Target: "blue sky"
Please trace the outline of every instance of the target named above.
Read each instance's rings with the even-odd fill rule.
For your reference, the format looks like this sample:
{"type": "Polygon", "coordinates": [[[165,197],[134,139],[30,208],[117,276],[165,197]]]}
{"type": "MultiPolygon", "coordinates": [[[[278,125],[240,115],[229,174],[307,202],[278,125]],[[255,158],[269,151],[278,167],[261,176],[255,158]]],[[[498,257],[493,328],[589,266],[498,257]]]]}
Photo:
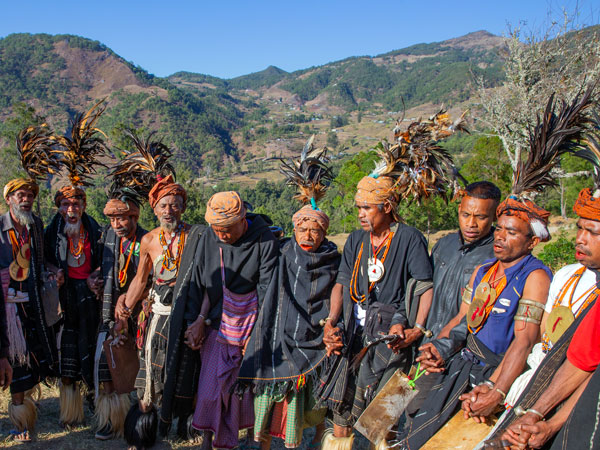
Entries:
{"type": "Polygon", "coordinates": [[[16,1],[4,1],[0,10],[0,37],[19,32],[79,35],[102,42],[124,58],[158,76],[164,76],[182,70],[228,78],[255,72],[272,65],[291,71],[318,65],[352,56],[378,54],[424,42],[436,42],[484,29],[495,34],[505,34],[509,24],[515,26],[524,21],[534,30],[542,28],[548,21],[548,17],[559,18],[563,7],[570,11],[578,7],[580,24],[597,24],[600,8],[597,0],[499,0],[411,1],[356,0],[244,1],[109,0],[91,1],[34,1],[23,3],[16,1]]]}

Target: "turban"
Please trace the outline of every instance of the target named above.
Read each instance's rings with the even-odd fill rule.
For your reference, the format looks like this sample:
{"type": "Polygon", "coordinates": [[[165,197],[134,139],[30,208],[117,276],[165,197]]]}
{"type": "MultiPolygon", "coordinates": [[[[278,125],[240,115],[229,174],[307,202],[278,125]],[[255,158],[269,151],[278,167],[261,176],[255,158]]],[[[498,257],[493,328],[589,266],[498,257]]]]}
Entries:
{"type": "Polygon", "coordinates": [[[366,204],[378,205],[388,203],[392,206],[392,214],[396,222],[400,222],[401,220],[396,210],[400,199],[394,190],[395,182],[393,178],[385,176],[374,178],[370,176],[365,176],[358,182],[355,198],[356,203],[360,205],[368,205],[366,204]]]}
{"type": "Polygon", "coordinates": [[[580,217],[586,219],[600,221],[600,198],[594,196],[591,189],[588,188],[581,190],[573,208],[574,212],[580,217]]]}
{"type": "Polygon", "coordinates": [[[130,200],[123,201],[119,199],[110,199],[106,204],[104,208],[103,212],[106,216],[125,215],[136,216],[134,217],[139,218],[140,212],[139,206],[130,200]]]}
{"type": "Polygon", "coordinates": [[[534,234],[542,241],[549,241],[550,235],[547,226],[550,213],[529,200],[517,200],[514,196],[510,196],[498,206],[496,213],[498,218],[503,215],[515,216],[529,224],[534,234]]]}
{"type": "Polygon", "coordinates": [[[214,225],[222,227],[227,227],[232,225],[239,221],[246,216],[246,208],[238,193],[233,191],[215,193],[208,201],[205,215],[205,219],[210,225],[214,225]]]}
{"type": "Polygon", "coordinates": [[[159,180],[154,186],[149,193],[149,202],[151,207],[154,208],[159,201],[164,197],[170,195],[180,195],[183,199],[184,207],[187,202],[187,194],[184,188],[179,184],[175,183],[172,175],[168,175],[168,176],[159,180]]]}
{"type": "Polygon", "coordinates": [[[312,220],[316,222],[326,233],[329,225],[329,217],[325,213],[320,210],[316,210],[310,205],[305,205],[298,211],[294,214],[292,220],[295,228],[296,227],[303,222],[312,220]]]}
{"type": "Polygon", "coordinates": [[[24,189],[32,191],[35,198],[39,192],[39,187],[35,181],[31,179],[18,178],[10,181],[4,186],[3,197],[7,200],[8,195],[20,189],[24,189]]]}
{"type": "Polygon", "coordinates": [[[59,208],[63,199],[79,198],[82,199],[84,204],[86,203],[86,196],[85,192],[82,188],[69,185],[60,189],[55,195],[55,205],[59,208]]]}

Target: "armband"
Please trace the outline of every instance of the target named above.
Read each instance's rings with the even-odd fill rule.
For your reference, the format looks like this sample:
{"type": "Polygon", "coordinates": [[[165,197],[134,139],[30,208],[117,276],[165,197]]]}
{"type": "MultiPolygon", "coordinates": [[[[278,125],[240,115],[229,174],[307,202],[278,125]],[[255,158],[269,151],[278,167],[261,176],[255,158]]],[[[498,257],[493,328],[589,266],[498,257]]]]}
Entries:
{"type": "Polygon", "coordinates": [[[518,321],[529,322],[538,325],[540,324],[544,311],[544,305],[536,301],[528,299],[521,298],[515,315],[514,317],[514,321],[518,321]]]}
{"type": "Polygon", "coordinates": [[[430,338],[433,337],[433,333],[432,331],[427,329],[422,325],[418,323],[415,323],[414,328],[416,328],[420,330],[426,338],[430,338]]]}
{"type": "Polygon", "coordinates": [[[473,288],[468,285],[464,288],[462,296],[462,302],[466,304],[466,305],[470,305],[472,300],[472,296],[473,288]]]}

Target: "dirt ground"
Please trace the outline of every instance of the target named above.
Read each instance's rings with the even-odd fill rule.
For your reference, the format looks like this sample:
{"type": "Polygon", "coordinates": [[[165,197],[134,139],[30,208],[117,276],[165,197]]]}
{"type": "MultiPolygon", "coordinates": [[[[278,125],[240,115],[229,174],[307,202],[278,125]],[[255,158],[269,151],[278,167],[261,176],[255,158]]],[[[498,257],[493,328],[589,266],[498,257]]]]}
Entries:
{"type": "MultiPolygon", "coordinates": [[[[54,387],[49,387],[42,385],[42,398],[39,404],[38,420],[36,429],[37,435],[32,443],[26,444],[17,443],[11,440],[9,433],[12,427],[7,414],[7,408],[10,397],[7,391],[0,391],[0,448],[17,448],[43,450],[108,449],[127,449],[124,439],[101,441],[95,439],[92,425],[92,416],[88,408],[84,407],[86,418],[86,424],[73,429],[69,432],[61,428],[58,423],[59,412],[58,389],[54,387]]],[[[174,425],[169,436],[169,440],[157,442],[153,449],[161,450],[172,449],[188,449],[199,448],[198,444],[183,442],[177,439],[174,425]]],[[[308,429],[304,431],[303,441],[300,450],[306,450],[314,435],[314,429],[308,429]]],[[[273,439],[272,444],[272,450],[284,450],[283,440],[273,439]]],[[[243,442],[247,432],[240,432],[240,442],[243,442]]],[[[366,441],[359,448],[368,448],[366,441]]]]}

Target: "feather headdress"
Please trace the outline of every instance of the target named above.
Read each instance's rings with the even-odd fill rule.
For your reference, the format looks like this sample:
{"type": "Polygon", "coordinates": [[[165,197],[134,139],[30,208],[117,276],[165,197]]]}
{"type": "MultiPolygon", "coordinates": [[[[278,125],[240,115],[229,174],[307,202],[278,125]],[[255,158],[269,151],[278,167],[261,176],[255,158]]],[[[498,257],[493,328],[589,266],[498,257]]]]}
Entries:
{"type": "Polygon", "coordinates": [[[592,84],[582,95],[577,95],[570,104],[563,100],[557,102],[553,93],[550,97],[542,117],[538,116],[537,125],[529,130],[529,151],[526,161],[519,160],[513,175],[511,195],[519,199],[528,198],[550,186],[556,186],[556,173],[554,169],[559,165],[561,156],[567,153],[573,153],[592,162],[598,161],[598,145],[597,136],[590,132],[594,127],[598,127],[598,116],[594,113],[588,115],[588,109],[594,105],[593,92],[596,84],[592,84]]]}
{"type": "Polygon", "coordinates": [[[314,148],[313,144],[315,135],[312,135],[308,140],[304,146],[299,159],[293,159],[289,161],[281,160],[280,172],[285,176],[287,185],[297,187],[298,193],[293,197],[304,204],[311,204],[313,209],[317,209],[316,204],[325,194],[328,187],[333,179],[333,175],[330,168],[327,164],[329,160],[327,156],[328,147],[314,148]]]}
{"type": "Polygon", "coordinates": [[[31,190],[36,197],[39,192],[39,188],[38,183],[40,179],[45,178],[50,174],[57,174],[60,170],[59,152],[55,149],[56,145],[56,141],[46,124],[38,126],[33,126],[22,129],[19,133],[16,140],[16,145],[21,164],[27,174],[27,178],[18,178],[11,180],[4,186],[3,193],[5,200],[9,194],[23,188],[31,190]]]}
{"type": "Polygon", "coordinates": [[[402,132],[399,121],[394,129],[394,145],[390,144],[386,141],[381,142],[374,148],[381,158],[369,176],[376,178],[383,175],[395,179],[394,190],[401,199],[421,201],[435,195],[440,195],[446,199],[446,192],[450,186],[455,192],[458,187],[457,177],[465,181],[458,172],[449,153],[438,145],[440,141],[459,131],[467,132],[464,119],[465,113],[453,123],[445,110],[442,109],[427,120],[420,120],[409,125],[406,131],[402,132]]]}
{"type": "Polygon", "coordinates": [[[100,100],[90,110],[85,113],[78,114],[71,122],[71,130],[68,136],[59,136],[55,138],[62,148],[59,150],[62,155],[61,163],[67,172],[70,183],[74,187],[91,185],[90,181],[91,175],[96,172],[96,165],[105,166],[98,160],[102,156],[107,156],[109,152],[102,136],[107,137],[104,133],[96,127],[96,123],[106,108],[103,104],[104,100],[100,100]]]}
{"type": "Polygon", "coordinates": [[[36,182],[50,174],[57,174],[60,170],[60,152],[56,150],[57,143],[56,139],[45,123],[39,126],[32,126],[22,129],[17,136],[16,143],[17,151],[23,168],[30,179],[36,182]]]}
{"type": "Polygon", "coordinates": [[[123,132],[131,141],[133,145],[133,151],[123,151],[125,157],[115,165],[111,173],[113,180],[109,193],[109,197],[120,199],[125,198],[140,204],[147,198],[150,191],[159,179],[171,175],[175,176],[175,171],[169,160],[173,152],[161,141],[152,139],[156,132],[151,132],[146,139],[139,137],[133,129],[127,129],[123,132]]]}

